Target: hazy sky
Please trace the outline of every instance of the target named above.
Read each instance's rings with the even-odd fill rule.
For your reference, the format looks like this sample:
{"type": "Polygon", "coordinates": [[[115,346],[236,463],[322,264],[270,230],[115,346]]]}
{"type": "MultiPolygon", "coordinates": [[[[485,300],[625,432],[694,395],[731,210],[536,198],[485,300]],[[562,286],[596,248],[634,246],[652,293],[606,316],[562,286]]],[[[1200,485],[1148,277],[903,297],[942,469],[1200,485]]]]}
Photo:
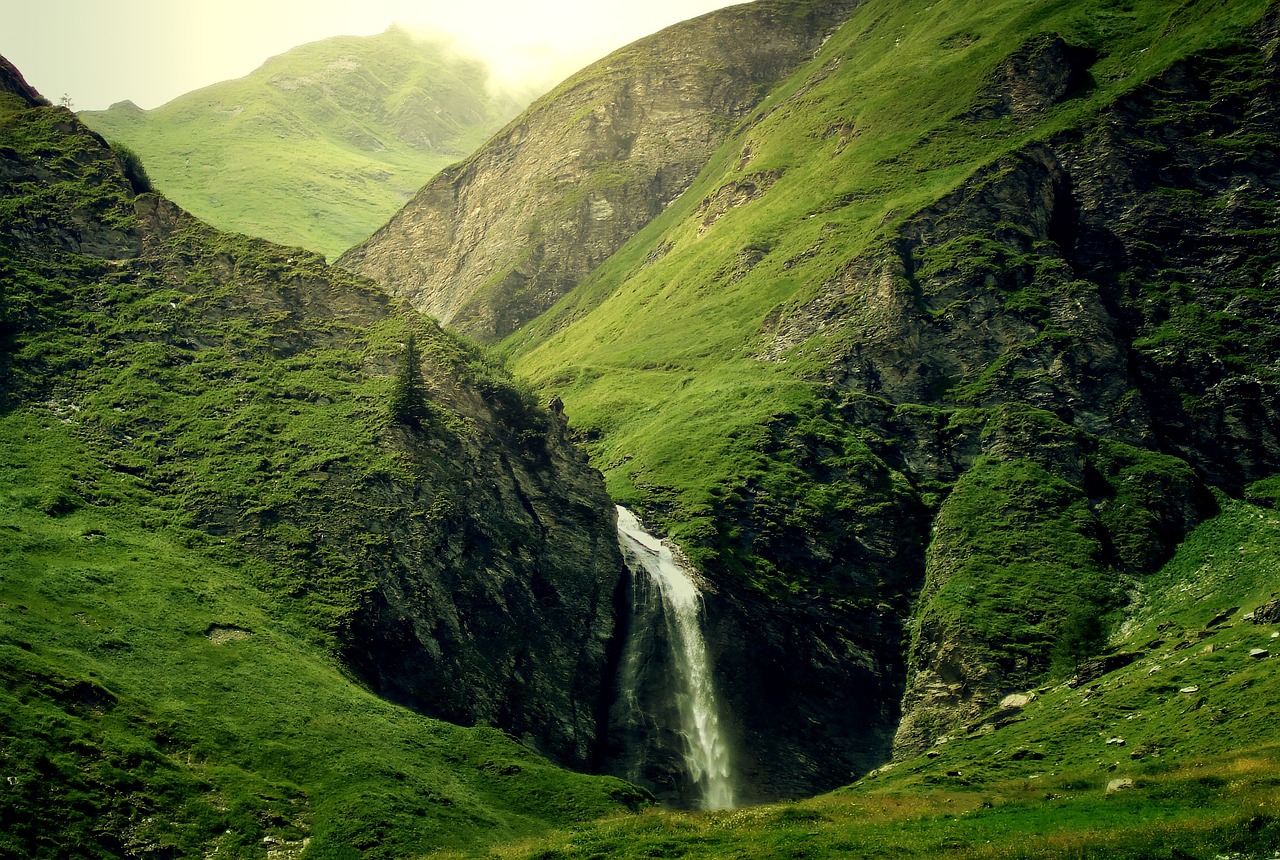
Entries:
{"type": "Polygon", "coordinates": [[[336,35],[372,35],[386,30],[393,22],[449,33],[509,75],[550,76],[556,80],[614,49],[669,25],[742,0],[381,0],[22,0],[0,0],[0,53],[16,65],[30,84],[56,103],[65,94],[77,109],[102,109],[127,98],[148,110],[198,87],[248,74],[268,58],[292,47],[336,35]]]}

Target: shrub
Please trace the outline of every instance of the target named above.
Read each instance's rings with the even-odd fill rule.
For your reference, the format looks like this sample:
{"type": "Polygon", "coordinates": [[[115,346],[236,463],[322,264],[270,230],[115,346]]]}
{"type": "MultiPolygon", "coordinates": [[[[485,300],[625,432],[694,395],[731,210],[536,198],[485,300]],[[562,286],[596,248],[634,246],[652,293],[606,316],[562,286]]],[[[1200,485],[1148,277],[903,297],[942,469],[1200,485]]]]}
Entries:
{"type": "Polygon", "coordinates": [[[119,162],[123,172],[135,193],[152,193],[154,189],[140,157],[136,152],[123,144],[111,141],[110,145],[119,162]]]}

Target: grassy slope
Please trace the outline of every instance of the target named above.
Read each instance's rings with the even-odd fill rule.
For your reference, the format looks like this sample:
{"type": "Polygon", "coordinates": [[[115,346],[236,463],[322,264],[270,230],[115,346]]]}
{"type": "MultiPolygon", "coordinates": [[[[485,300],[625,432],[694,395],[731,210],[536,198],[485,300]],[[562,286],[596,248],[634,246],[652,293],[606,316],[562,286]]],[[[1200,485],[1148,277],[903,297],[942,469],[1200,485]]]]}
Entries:
{"type": "Polygon", "coordinates": [[[178,856],[198,856],[216,846],[220,856],[257,857],[267,839],[296,849],[310,839],[307,857],[397,857],[431,847],[487,842],[606,812],[613,805],[593,780],[556,769],[495,730],[457,728],[387,704],[352,682],[317,638],[313,620],[260,586],[272,576],[264,563],[197,532],[155,524],[160,515],[140,505],[134,481],[103,470],[71,428],[35,410],[18,409],[0,418],[0,558],[0,715],[0,760],[5,778],[0,854],[54,857],[115,856],[122,850],[175,850],[178,856]],[[66,485],[96,480],[100,502],[71,509],[66,485]]]}
{"type": "Polygon", "coordinates": [[[147,112],[125,103],[100,112],[85,112],[81,118],[99,133],[132,147],[143,157],[156,187],[184,208],[220,227],[318,251],[332,258],[371,233],[437,171],[469,153],[519,109],[520,105],[488,93],[484,66],[444,45],[415,42],[406,32],[394,29],[375,37],[340,37],[306,45],[274,58],[244,78],[207,87],[147,112]]]}
{"type": "Polygon", "coordinates": [[[1253,625],[1242,616],[1280,592],[1280,512],[1224,499],[1224,512],[1193,531],[1172,560],[1151,579],[1112,643],[1119,651],[1139,653],[1134,663],[1086,684],[1043,687],[1023,709],[992,712],[927,755],[902,761],[839,791],[809,800],[712,813],[648,812],[569,829],[551,838],[512,843],[485,855],[505,858],[670,857],[867,857],[1031,858],[1270,857],[1280,848],[1280,747],[1275,740],[1273,702],[1280,700],[1277,625],[1253,625]],[[1134,787],[1108,794],[1109,782],[1130,779],[1134,787]],[[1273,656],[1260,661],[1247,656],[1255,648],[1269,649],[1273,656]],[[1213,619],[1233,609],[1225,623],[1213,619]]]}
{"type": "MultiPolygon", "coordinates": [[[[413,479],[424,466],[396,449],[385,404],[400,343],[415,328],[429,373],[468,391],[488,377],[475,352],[408,311],[386,313],[388,299],[367,283],[336,272],[330,282],[319,257],[217,232],[186,217],[142,259],[102,260],[46,246],[32,249],[0,240],[0,751],[0,855],[37,857],[200,856],[261,857],[267,847],[293,857],[307,839],[307,858],[397,857],[446,845],[475,845],[602,813],[633,792],[619,781],[567,774],[495,730],[457,728],[387,704],[354,682],[333,657],[334,637],[371,584],[357,557],[296,526],[297,512],[322,495],[329,469],[348,462],[370,480],[413,479]],[[328,283],[332,316],[281,311],[328,283]],[[256,518],[270,525],[255,539],[214,537],[200,528],[227,518],[234,533],[256,518]],[[352,321],[382,319],[363,330],[352,321]]],[[[9,183],[0,208],[17,235],[87,236],[95,223],[127,235],[158,201],[133,197],[110,153],[60,108],[27,108],[15,97],[0,93],[0,131],[9,183]],[[30,170],[42,181],[19,181],[30,170]]],[[[376,499],[327,507],[324,530],[362,529],[376,499]]],[[[431,404],[446,440],[468,420],[431,404]]]]}
{"type": "Polygon", "coordinates": [[[784,416],[820,413],[821,386],[811,381],[837,346],[817,338],[787,354],[785,364],[754,359],[763,322],[771,314],[785,315],[913,212],[947,194],[975,170],[1029,142],[1081,122],[1104,105],[1186,54],[1219,44],[1258,18],[1266,2],[1160,4],[967,1],[946,4],[869,2],[860,7],[809,66],[774,93],[713,160],[693,188],[556,307],[502,344],[519,371],[541,387],[561,393],[574,422],[592,437],[594,458],[619,502],[648,509],[691,545],[706,544],[715,530],[709,511],[736,487],[762,480],[772,466],[760,449],[768,426],[784,416]],[[963,125],[948,119],[966,110],[995,64],[1036,32],[1054,32],[1103,54],[1092,70],[1099,86],[1086,97],[1056,107],[1030,129],[1007,121],[963,125]],[[763,200],[737,207],[718,220],[704,203],[723,187],[782,172],[763,200]]]}

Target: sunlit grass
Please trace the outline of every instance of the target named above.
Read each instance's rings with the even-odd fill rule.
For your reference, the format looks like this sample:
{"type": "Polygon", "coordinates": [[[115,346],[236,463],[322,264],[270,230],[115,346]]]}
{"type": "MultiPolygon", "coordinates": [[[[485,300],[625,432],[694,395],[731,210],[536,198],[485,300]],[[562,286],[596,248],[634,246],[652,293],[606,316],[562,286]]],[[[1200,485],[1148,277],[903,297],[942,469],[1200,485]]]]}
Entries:
{"type": "Polygon", "coordinates": [[[84,121],[101,134],[128,144],[142,156],[156,188],[185,209],[222,228],[320,252],[331,259],[375,232],[436,172],[466,156],[519,110],[520,103],[490,93],[482,67],[454,52],[416,43],[405,31],[395,30],[371,38],[341,37],[303,46],[272,60],[250,76],[204,88],[144,113],[128,106],[83,114],[84,121]]]}

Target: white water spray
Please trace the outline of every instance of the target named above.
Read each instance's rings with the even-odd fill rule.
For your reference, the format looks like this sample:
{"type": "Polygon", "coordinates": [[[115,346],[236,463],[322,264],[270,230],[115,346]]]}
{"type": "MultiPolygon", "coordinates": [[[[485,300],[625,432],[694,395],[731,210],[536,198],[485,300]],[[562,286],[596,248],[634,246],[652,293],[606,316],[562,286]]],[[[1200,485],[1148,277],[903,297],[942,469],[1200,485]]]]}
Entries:
{"type": "MultiPolygon", "coordinates": [[[[633,588],[637,602],[647,590],[638,579],[645,577],[657,590],[662,602],[661,614],[674,668],[670,681],[681,725],[677,728],[684,741],[683,759],[690,779],[700,794],[700,806],[704,809],[725,809],[734,805],[729,752],[721,727],[716,695],[701,625],[702,596],[696,585],[665,543],[645,531],[631,512],[618,506],[619,539],[623,554],[633,577],[633,588]]],[[[635,611],[633,619],[653,614],[635,611]]],[[[629,666],[623,674],[635,674],[629,666]]],[[[624,695],[634,695],[631,691],[624,690],[624,695]]]]}

